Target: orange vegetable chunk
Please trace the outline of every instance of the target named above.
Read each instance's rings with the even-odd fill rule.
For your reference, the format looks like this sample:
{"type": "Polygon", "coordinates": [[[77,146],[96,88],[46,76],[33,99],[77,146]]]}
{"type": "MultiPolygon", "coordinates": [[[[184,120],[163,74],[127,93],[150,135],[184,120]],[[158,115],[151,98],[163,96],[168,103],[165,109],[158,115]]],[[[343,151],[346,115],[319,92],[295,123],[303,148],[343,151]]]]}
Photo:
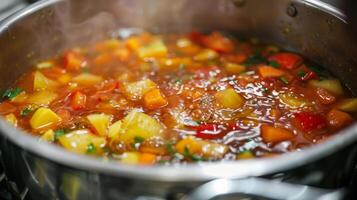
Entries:
{"type": "Polygon", "coordinates": [[[265,142],[270,143],[270,142],[273,143],[289,140],[295,137],[293,133],[290,131],[284,128],[279,128],[268,125],[262,125],[261,130],[261,136],[265,142]]]}
{"type": "Polygon", "coordinates": [[[284,71],[277,69],[273,67],[267,66],[261,66],[263,67],[259,67],[259,74],[264,78],[275,77],[279,77],[284,75],[285,73],[284,71]]]}
{"type": "Polygon", "coordinates": [[[168,103],[166,99],[161,92],[160,89],[154,89],[148,92],[144,95],[144,103],[146,108],[151,109],[156,109],[164,106],[168,103]]]}
{"type": "Polygon", "coordinates": [[[353,118],[349,114],[342,111],[336,110],[338,109],[334,109],[330,111],[327,116],[327,120],[330,126],[334,128],[341,128],[345,126],[353,121],[353,118]]]}

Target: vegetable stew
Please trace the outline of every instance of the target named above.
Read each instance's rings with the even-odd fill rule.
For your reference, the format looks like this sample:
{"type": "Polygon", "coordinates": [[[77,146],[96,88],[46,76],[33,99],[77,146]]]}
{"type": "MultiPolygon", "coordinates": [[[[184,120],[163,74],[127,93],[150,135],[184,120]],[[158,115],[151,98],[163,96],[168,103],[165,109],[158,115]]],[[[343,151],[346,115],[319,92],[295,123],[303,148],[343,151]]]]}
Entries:
{"type": "Polygon", "coordinates": [[[261,43],[256,39],[239,39],[231,35],[215,32],[208,34],[195,32],[184,35],[170,34],[166,35],[155,35],[148,33],[134,35],[124,39],[111,39],[87,46],[70,49],[60,56],[37,63],[33,70],[23,75],[12,87],[3,92],[0,107],[0,113],[10,123],[38,137],[40,141],[53,143],[75,153],[106,157],[118,160],[123,163],[147,165],[205,161],[236,160],[275,156],[289,151],[300,150],[322,141],[354,121],[353,113],[357,112],[357,98],[351,97],[343,88],[340,81],[318,66],[295,53],[284,51],[275,46],[261,43]]]}

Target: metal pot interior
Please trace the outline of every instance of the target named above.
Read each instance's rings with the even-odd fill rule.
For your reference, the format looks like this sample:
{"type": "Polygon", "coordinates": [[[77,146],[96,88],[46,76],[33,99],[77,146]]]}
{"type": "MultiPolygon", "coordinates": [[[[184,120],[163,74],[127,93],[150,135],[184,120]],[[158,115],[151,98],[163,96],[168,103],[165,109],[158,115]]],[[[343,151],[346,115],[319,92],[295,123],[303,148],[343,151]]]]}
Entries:
{"type": "MultiPolygon", "coordinates": [[[[238,34],[243,36],[256,37],[262,40],[302,54],[325,67],[342,80],[353,93],[357,94],[357,81],[353,81],[357,74],[357,50],[350,37],[343,14],[332,7],[313,0],[275,0],[269,1],[251,0],[247,1],[227,0],[179,0],[175,1],[157,0],[104,0],[100,1],[80,0],[67,1],[59,0],[50,0],[38,3],[6,20],[0,28],[0,88],[4,89],[9,86],[36,61],[56,55],[68,48],[88,44],[110,36],[117,35],[119,29],[130,28],[139,29],[161,33],[170,32],[177,32],[221,30],[238,34]]],[[[324,144],[319,150],[311,149],[311,154],[301,154],[295,159],[290,155],[283,156],[281,160],[286,159],[278,166],[273,167],[265,165],[261,165],[255,161],[245,163],[242,171],[235,176],[260,175],[269,172],[277,171],[297,166],[338,150],[346,143],[353,143],[357,138],[350,133],[353,128],[344,132],[340,140],[324,144]]],[[[101,161],[92,160],[84,162],[85,158],[70,154],[45,144],[37,144],[33,138],[30,142],[29,136],[19,136],[23,134],[1,123],[0,127],[2,134],[21,147],[36,153],[40,153],[43,157],[67,164],[79,158],[76,167],[97,171],[101,161]],[[53,152],[63,154],[52,157],[53,152]],[[91,166],[86,165],[91,162],[91,166]]],[[[214,165],[204,170],[198,166],[192,171],[174,175],[158,171],[149,175],[150,171],[140,173],[151,179],[160,174],[166,174],[165,178],[173,181],[181,179],[209,179],[215,177],[230,177],[238,163],[231,163],[217,173],[218,166],[214,165]]],[[[116,173],[111,166],[105,166],[100,171],[116,173]]],[[[137,174],[135,168],[131,169],[119,168],[131,171],[127,175],[137,174]]],[[[166,172],[178,172],[173,169],[166,172]]]]}

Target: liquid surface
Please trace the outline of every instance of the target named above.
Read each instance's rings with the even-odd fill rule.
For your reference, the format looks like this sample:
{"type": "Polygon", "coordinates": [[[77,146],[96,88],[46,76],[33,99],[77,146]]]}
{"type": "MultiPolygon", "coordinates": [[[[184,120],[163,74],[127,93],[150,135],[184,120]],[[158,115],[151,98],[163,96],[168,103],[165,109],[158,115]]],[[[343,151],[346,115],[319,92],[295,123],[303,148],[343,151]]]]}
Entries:
{"type": "Polygon", "coordinates": [[[68,150],[76,153],[108,157],[127,164],[141,164],[145,165],[171,163],[228,160],[237,160],[278,155],[290,151],[299,150],[322,141],[353,122],[353,113],[357,111],[357,99],[349,97],[339,81],[298,54],[282,51],[276,46],[261,44],[256,40],[241,40],[218,32],[214,32],[206,35],[194,32],[186,35],[155,35],[144,33],[121,40],[111,39],[83,48],[77,48],[69,50],[60,56],[38,63],[33,70],[22,76],[13,87],[4,92],[0,106],[0,113],[10,123],[36,136],[41,140],[60,145],[68,150]]]}

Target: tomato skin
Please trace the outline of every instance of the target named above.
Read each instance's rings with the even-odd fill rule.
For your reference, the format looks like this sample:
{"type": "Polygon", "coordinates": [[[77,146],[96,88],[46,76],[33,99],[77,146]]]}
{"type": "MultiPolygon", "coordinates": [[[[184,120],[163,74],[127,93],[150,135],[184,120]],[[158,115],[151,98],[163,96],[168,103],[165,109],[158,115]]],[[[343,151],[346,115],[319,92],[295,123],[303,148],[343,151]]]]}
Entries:
{"type": "Polygon", "coordinates": [[[299,55],[291,53],[277,53],[277,54],[270,56],[269,59],[270,61],[274,61],[278,63],[279,63],[280,67],[286,69],[293,69],[301,64],[303,60],[299,55]]]}
{"type": "Polygon", "coordinates": [[[303,131],[307,131],[308,132],[323,128],[324,127],[326,126],[326,121],[321,115],[309,113],[307,112],[303,112],[301,113],[295,114],[295,119],[298,124],[303,131]]]}
{"type": "Polygon", "coordinates": [[[202,41],[203,45],[218,52],[225,53],[229,53],[233,52],[234,48],[234,43],[229,39],[225,37],[221,34],[217,32],[215,32],[207,36],[203,37],[202,41]]]}
{"type": "Polygon", "coordinates": [[[72,97],[70,105],[74,110],[78,110],[82,109],[86,107],[86,102],[87,96],[84,94],[78,91],[74,93],[72,97]]]}

